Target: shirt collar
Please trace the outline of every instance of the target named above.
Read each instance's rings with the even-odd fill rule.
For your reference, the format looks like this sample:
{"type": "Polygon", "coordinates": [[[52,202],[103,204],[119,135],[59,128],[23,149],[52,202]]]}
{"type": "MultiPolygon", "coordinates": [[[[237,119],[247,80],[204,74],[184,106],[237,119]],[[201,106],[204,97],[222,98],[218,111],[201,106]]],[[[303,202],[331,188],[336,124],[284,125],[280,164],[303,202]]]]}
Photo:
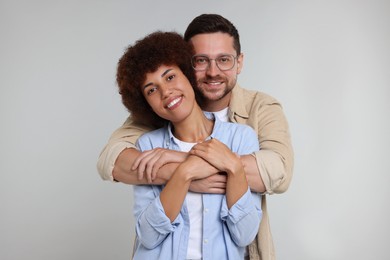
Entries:
{"type": "Polygon", "coordinates": [[[172,125],[170,121],[165,127],[166,129],[164,136],[164,148],[167,149],[172,149],[175,148],[171,145],[177,145],[174,140],[172,130],[172,125]]]}
{"type": "MultiPolygon", "coordinates": [[[[175,147],[179,145],[175,142],[174,136],[172,132],[172,125],[170,121],[166,127],[166,129],[164,139],[164,148],[168,149],[177,148],[175,147]]],[[[215,120],[214,121],[214,126],[211,134],[205,140],[205,141],[214,138],[214,133],[218,132],[218,129],[222,126],[220,126],[222,121],[219,120],[217,116],[213,115],[215,114],[211,112],[206,112],[204,111],[205,116],[209,119],[215,120]]]]}

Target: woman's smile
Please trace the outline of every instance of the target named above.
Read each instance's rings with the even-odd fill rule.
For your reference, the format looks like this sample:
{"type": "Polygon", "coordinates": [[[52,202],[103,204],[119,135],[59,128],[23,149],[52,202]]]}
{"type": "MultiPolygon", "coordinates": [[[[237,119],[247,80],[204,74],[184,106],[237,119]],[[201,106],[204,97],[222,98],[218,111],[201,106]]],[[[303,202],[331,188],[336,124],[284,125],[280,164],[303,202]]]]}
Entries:
{"type": "Polygon", "coordinates": [[[184,97],[180,96],[178,97],[177,97],[172,100],[168,103],[166,107],[171,110],[175,109],[178,105],[179,106],[183,98],[184,97]]]}

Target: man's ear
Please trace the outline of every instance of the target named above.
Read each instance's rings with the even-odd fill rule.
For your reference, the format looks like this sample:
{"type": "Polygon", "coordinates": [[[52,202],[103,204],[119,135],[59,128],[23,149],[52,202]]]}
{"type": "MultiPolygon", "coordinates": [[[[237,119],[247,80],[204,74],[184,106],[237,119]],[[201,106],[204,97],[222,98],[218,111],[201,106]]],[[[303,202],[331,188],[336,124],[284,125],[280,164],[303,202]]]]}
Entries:
{"type": "Polygon", "coordinates": [[[244,55],[243,53],[239,53],[241,54],[237,56],[237,74],[241,74],[240,73],[243,67],[244,55]]]}

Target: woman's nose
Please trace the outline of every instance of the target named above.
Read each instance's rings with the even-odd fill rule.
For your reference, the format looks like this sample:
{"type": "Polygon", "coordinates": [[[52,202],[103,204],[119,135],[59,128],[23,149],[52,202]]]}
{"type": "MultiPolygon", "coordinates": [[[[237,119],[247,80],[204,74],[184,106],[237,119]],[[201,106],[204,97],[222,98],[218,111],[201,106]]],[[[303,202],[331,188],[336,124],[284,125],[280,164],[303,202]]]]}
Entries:
{"type": "Polygon", "coordinates": [[[168,84],[163,84],[161,85],[161,89],[162,97],[164,98],[168,97],[172,94],[173,90],[172,92],[172,87],[168,84]]]}

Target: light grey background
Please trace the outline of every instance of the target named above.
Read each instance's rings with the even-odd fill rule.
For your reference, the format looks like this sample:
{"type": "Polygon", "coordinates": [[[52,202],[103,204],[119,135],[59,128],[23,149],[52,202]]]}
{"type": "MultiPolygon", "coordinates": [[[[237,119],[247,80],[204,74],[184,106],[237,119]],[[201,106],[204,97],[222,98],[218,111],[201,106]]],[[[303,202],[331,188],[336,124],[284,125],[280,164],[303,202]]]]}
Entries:
{"type": "Polygon", "coordinates": [[[0,5],[0,159],[0,260],[23,259],[37,260],[48,259],[129,259],[133,237],[132,194],[130,186],[101,181],[96,170],[97,157],[113,130],[120,126],[127,116],[116,89],[115,78],[116,63],[127,45],[157,29],[184,31],[188,23],[200,13],[217,12],[229,18],[240,31],[245,59],[244,70],[239,79],[242,86],[271,94],[282,102],[289,121],[296,158],[293,181],[287,193],[269,197],[269,210],[278,259],[389,259],[388,246],[390,240],[389,209],[390,161],[389,157],[390,65],[390,1],[235,1],[95,1],[42,1],[1,0],[0,5]]]}

